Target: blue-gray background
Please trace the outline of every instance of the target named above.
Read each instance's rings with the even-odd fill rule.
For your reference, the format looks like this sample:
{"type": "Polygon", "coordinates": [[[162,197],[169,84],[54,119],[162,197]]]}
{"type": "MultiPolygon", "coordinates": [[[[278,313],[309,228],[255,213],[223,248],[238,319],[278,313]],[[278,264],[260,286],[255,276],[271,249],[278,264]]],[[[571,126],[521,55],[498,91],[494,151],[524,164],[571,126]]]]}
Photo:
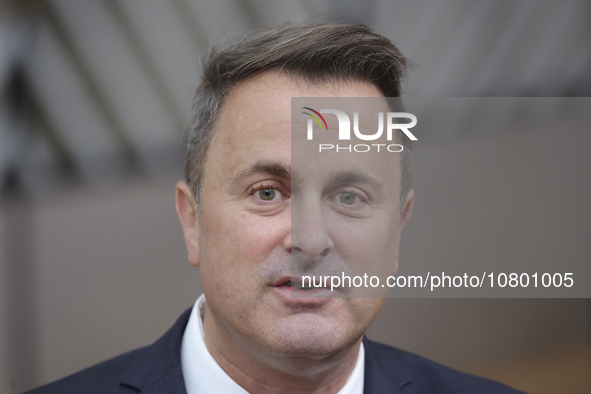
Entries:
{"type": "MultiPolygon", "coordinates": [[[[407,96],[547,96],[582,97],[591,93],[591,46],[591,5],[588,1],[400,0],[347,1],[179,0],[1,0],[0,7],[0,393],[18,392],[63,376],[124,351],[153,342],[200,293],[198,272],[189,266],[173,205],[174,183],[182,177],[183,142],[188,128],[191,97],[200,75],[199,60],[210,40],[286,21],[307,18],[363,22],[394,41],[417,66],[405,83],[407,96]]],[[[368,335],[462,369],[501,379],[531,392],[589,392],[591,306],[588,300],[406,300],[389,300],[368,335]]],[[[546,158],[563,164],[573,160],[588,171],[590,139],[582,138],[576,149],[564,148],[557,127],[543,126],[498,132],[469,133],[470,112],[457,121],[457,131],[436,136],[416,153],[416,189],[425,196],[436,192],[440,198],[418,198],[415,213],[402,240],[400,262],[441,257],[462,245],[454,223],[429,219],[442,212],[460,223],[477,214],[483,222],[501,223],[503,215],[462,199],[474,192],[474,184],[445,179],[438,175],[462,173],[476,184],[480,178],[461,163],[499,158],[502,164],[504,144],[512,143],[511,155],[522,155],[523,164],[542,159],[540,150],[554,149],[546,158]],[[536,149],[518,149],[534,140],[536,149]]],[[[559,167],[546,177],[551,193],[539,195],[532,208],[549,205],[556,207],[531,230],[542,236],[553,219],[582,196],[571,191],[589,194],[590,176],[570,177],[571,189],[559,167]]],[[[495,237],[483,224],[472,237],[485,245],[495,237]]],[[[521,107],[518,102],[502,114],[517,126],[521,107]]],[[[561,120],[563,109],[550,106],[545,114],[549,121],[561,120]]],[[[574,223],[588,234],[590,224],[583,221],[574,223]]],[[[589,206],[581,204],[581,218],[589,214],[589,206]]],[[[569,250],[578,259],[587,250],[569,250]]],[[[495,163],[483,168],[494,175],[495,163]]],[[[511,194],[510,181],[501,193],[511,194]]]]}

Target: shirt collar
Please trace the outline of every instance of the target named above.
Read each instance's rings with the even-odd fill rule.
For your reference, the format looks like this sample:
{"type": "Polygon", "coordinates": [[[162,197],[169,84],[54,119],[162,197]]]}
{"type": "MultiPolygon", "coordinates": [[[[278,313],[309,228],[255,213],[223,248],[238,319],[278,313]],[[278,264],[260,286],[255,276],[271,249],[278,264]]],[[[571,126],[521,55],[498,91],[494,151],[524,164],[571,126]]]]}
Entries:
{"type": "MultiPolygon", "coordinates": [[[[203,293],[195,303],[190,316],[183,336],[181,348],[181,365],[186,389],[188,394],[230,393],[243,394],[247,392],[233,380],[226,373],[217,363],[208,350],[205,343],[203,328],[203,316],[205,309],[205,297],[203,293]]],[[[365,357],[364,345],[361,343],[355,367],[338,394],[362,394],[364,385],[365,357]]]]}

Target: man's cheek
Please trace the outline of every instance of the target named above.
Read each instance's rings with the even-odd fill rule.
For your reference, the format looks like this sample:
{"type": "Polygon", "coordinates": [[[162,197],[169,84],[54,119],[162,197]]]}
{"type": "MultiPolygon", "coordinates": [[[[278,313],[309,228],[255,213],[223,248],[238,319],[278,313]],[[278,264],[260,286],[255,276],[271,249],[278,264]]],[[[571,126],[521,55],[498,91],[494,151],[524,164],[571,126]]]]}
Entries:
{"type": "Polygon", "coordinates": [[[274,217],[251,215],[250,219],[244,222],[241,228],[244,228],[243,237],[259,243],[259,247],[268,247],[282,241],[282,238],[287,235],[286,228],[289,232],[290,226],[290,222],[284,218],[276,216],[274,217]]]}
{"type": "Polygon", "coordinates": [[[366,254],[371,253],[377,249],[375,248],[382,245],[378,243],[385,236],[380,231],[379,227],[375,226],[369,226],[357,223],[344,226],[331,226],[331,236],[338,252],[344,258],[353,258],[362,254],[366,254]]]}

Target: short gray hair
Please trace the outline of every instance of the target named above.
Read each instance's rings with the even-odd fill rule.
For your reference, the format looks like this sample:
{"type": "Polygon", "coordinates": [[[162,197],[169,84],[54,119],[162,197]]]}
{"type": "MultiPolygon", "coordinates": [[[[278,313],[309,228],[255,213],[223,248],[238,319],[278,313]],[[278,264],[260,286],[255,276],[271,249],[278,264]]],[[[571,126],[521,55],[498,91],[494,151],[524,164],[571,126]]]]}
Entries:
{"type": "MultiPolygon", "coordinates": [[[[401,78],[405,75],[408,62],[390,40],[373,32],[365,25],[350,25],[342,23],[299,22],[283,24],[255,32],[218,50],[212,49],[205,61],[201,83],[196,92],[193,104],[193,126],[189,137],[185,161],[185,177],[199,206],[206,159],[216,119],[229,93],[243,80],[269,70],[274,70],[296,79],[314,83],[360,80],[374,84],[385,97],[399,97],[401,92],[401,78]]],[[[398,141],[404,146],[401,169],[401,195],[402,201],[411,187],[411,140],[397,136],[398,141]]]]}

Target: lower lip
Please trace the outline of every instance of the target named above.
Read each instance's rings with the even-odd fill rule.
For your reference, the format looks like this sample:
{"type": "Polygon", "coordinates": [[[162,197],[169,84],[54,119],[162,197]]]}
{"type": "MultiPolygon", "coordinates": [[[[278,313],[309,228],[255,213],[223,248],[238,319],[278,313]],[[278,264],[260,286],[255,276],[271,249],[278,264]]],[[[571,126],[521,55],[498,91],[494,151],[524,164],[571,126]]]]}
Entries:
{"type": "Polygon", "coordinates": [[[303,290],[296,287],[286,286],[274,286],[273,288],[288,302],[292,304],[296,304],[319,305],[328,302],[335,294],[327,288],[313,288],[309,290],[303,290]]]}

